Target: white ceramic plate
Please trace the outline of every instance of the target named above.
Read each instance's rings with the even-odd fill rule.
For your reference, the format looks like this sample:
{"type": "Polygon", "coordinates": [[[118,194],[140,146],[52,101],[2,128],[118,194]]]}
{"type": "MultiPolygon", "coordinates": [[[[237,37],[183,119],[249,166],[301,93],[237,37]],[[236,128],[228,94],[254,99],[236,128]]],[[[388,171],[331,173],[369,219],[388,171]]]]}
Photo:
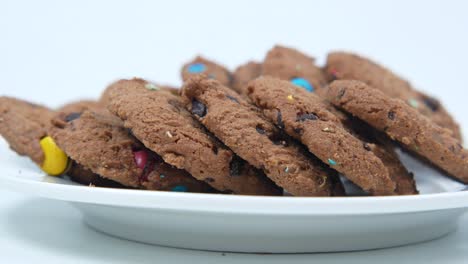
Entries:
{"type": "Polygon", "coordinates": [[[18,156],[9,149],[0,137],[0,186],[7,189],[57,200],[68,201],[83,213],[84,221],[93,228],[115,236],[146,243],[185,248],[222,251],[280,253],[349,251],[389,247],[425,241],[440,237],[454,230],[458,220],[468,206],[468,191],[463,191],[464,185],[441,176],[408,157],[404,157],[405,164],[416,174],[418,187],[422,194],[417,196],[378,197],[314,198],[284,197],[265,197],[163,192],[101,188],[92,188],[75,184],[66,179],[45,176],[29,159],[18,156]]]}

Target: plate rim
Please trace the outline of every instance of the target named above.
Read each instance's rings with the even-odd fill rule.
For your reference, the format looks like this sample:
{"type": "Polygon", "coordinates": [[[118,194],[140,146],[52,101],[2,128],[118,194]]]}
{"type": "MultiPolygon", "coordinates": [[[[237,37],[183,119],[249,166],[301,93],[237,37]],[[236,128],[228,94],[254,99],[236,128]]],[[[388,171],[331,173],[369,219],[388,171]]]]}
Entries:
{"type": "Polygon", "coordinates": [[[0,179],[0,188],[12,191],[58,200],[98,205],[127,207],[145,209],[175,210],[226,213],[270,214],[281,215],[344,215],[409,213],[429,211],[468,208],[468,191],[448,192],[432,194],[393,196],[329,197],[287,197],[236,195],[218,194],[191,193],[105,188],[45,182],[3,175],[0,179]]]}

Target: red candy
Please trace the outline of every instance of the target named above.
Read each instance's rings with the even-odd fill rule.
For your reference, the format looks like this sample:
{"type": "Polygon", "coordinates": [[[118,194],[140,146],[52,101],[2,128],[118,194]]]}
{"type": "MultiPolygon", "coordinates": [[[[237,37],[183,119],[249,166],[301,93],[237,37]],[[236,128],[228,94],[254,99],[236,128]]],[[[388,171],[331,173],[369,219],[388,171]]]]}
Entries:
{"type": "Polygon", "coordinates": [[[144,150],[139,150],[141,151],[135,151],[134,153],[134,157],[137,167],[143,170],[145,169],[146,164],[148,161],[148,152],[144,150]]]}

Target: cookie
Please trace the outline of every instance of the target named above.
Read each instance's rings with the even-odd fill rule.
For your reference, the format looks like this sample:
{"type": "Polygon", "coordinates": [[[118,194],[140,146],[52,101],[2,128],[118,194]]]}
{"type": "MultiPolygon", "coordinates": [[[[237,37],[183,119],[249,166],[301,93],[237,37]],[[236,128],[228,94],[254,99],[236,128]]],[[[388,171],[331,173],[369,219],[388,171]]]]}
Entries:
{"type": "Polygon", "coordinates": [[[98,187],[121,188],[129,188],[116,182],[102,177],[94,173],[90,170],[74,162],[70,168],[67,173],[71,180],[78,183],[94,187],[98,187]]]}
{"type": "Polygon", "coordinates": [[[54,113],[46,107],[18,99],[2,96],[4,97],[0,97],[0,133],[10,145],[10,148],[20,155],[27,156],[31,158],[35,163],[41,166],[44,160],[44,154],[40,144],[40,140],[47,136],[47,128],[54,113]]]}
{"type": "Polygon", "coordinates": [[[329,110],[336,115],[347,131],[364,142],[365,149],[372,151],[383,163],[387,169],[391,178],[396,184],[395,192],[399,195],[413,195],[419,193],[416,186],[413,173],[409,172],[400,160],[398,154],[396,153],[394,144],[384,135],[362,121],[349,115],[344,113],[333,106],[329,104],[327,104],[329,110]]]}
{"type": "Polygon", "coordinates": [[[459,126],[443,106],[438,100],[414,89],[410,83],[384,67],[366,58],[354,54],[342,52],[333,52],[328,55],[325,70],[329,80],[341,79],[354,80],[359,80],[376,89],[378,89],[388,96],[401,99],[409,105],[427,117],[440,126],[450,129],[453,133],[454,137],[460,140],[462,138],[459,126]]]}
{"type": "MultiPolygon", "coordinates": [[[[328,168],[313,156],[307,156],[297,144],[279,130],[271,123],[264,118],[257,108],[250,104],[237,93],[224,86],[220,82],[197,76],[189,80],[183,85],[182,92],[186,106],[200,121],[210,131],[242,158],[257,168],[264,170],[265,174],[277,184],[295,196],[329,196],[334,195],[334,187],[339,184],[336,172],[328,168]]],[[[281,113],[276,118],[281,122],[281,113]]]]}
{"type": "Polygon", "coordinates": [[[186,64],[182,67],[181,74],[182,78],[184,81],[193,76],[202,74],[207,76],[208,78],[215,79],[227,86],[230,86],[232,81],[232,76],[230,72],[223,66],[209,60],[200,56],[198,56],[190,62],[186,64]]]}
{"type": "Polygon", "coordinates": [[[82,113],[76,112],[61,113],[51,121],[53,125],[50,130],[50,134],[61,148],[73,159],[78,163],[104,178],[112,180],[125,186],[150,190],[184,191],[191,192],[203,192],[209,189],[205,183],[195,180],[185,171],[177,169],[162,161],[160,157],[148,150],[125,129],[121,120],[106,111],[99,111],[95,112],[87,110],[82,113]]]}
{"type": "Polygon", "coordinates": [[[297,86],[301,87],[310,92],[313,92],[319,89],[326,84],[326,80],[321,69],[315,65],[315,59],[295,49],[277,45],[268,52],[264,60],[262,70],[262,75],[267,75],[289,81],[297,86]]]}
{"type": "Polygon", "coordinates": [[[238,67],[236,69],[233,74],[233,80],[231,88],[233,89],[240,94],[245,94],[245,90],[247,86],[248,82],[258,77],[262,74],[262,64],[257,62],[251,61],[249,61],[249,62],[238,67]]]}
{"type": "MultiPolygon", "coordinates": [[[[9,144],[12,149],[20,155],[29,156],[39,167],[43,167],[45,162],[45,152],[41,143],[48,142],[48,147],[55,147],[53,143],[48,137],[48,131],[52,117],[55,115],[55,112],[45,107],[25,101],[8,97],[0,97],[0,133],[9,144]]],[[[73,181],[85,184],[92,184],[96,186],[115,186],[115,184],[108,181],[104,181],[97,175],[77,164],[73,160],[69,160],[65,158],[62,162],[66,162],[65,164],[52,164],[58,166],[59,174],[67,173],[73,181]]],[[[52,163],[56,160],[50,159],[52,163]]]]}
{"type": "Polygon", "coordinates": [[[462,146],[459,140],[455,139],[450,131],[437,125],[401,99],[392,98],[381,91],[373,88],[360,81],[350,81],[343,80],[332,82],[328,87],[326,96],[329,101],[336,106],[364,121],[378,130],[384,132],[392,139],[397,141],[406,149],[419,155],[428,160],[437,167],[446,172],[450,175],[466,183],[468,182],[468,153],[462,146]]]}
{"type": "Polygon", "coordinates": [[[328,111],[322,99],[316,95],[298,87],[287,81],[269,77],[261,77],[249,83],[247,90],[248,97],[262,110],[264,115],[272,122],[281,128],[289,135],[303,143],[312,154],[342,174],[365,191],[374,195],[390,195],[395,194],[396,183],[392,180],[386,167],[381,160],[371,151],[367,148],[365,143],[352,135],[343,127],[340,121],[332,112],[328,111]]]}
{"type": "Polygon", "coordinates": [[[126,127],[148,148],[156,152],[168,163],[181,169],[187,170],[192,176],[209,184],[214,188],[222,192],[240,194],[263,195],[278,195],[282,192],[278,187],[260,172],[238,157],[229,149],[208,133],[192,116],[183,106],[181,98],[167,92],[147,89],[147,82],[139,79],[121,80],[111,85],[108,90],[110,101],[108,109],[123,120],[126,127]]]}
{"type": "MultiPolygon", "coordinates": [[[[162,85],[152,82],[147,82],[140,79],[146,86],[147,89],[152,90],[163,91],[168,92],[172,94],[177,95],[179,94],[180,89],[177,88],[172,86],[166,85],[162,85]]],[[[108,89],[112,86],[108,86],[101,95],[100,99],[99,100],[99,104],[105,107],[109,104],[109,93],[108,89]]],[[[135,81],[138,78],[134,78],[135,81]]]]}

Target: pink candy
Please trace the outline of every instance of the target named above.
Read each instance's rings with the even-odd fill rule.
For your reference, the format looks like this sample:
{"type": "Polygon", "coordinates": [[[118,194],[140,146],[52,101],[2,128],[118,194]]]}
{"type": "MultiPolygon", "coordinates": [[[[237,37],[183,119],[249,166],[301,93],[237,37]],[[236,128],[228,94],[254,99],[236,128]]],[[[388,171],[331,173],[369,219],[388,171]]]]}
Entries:
{"type": "Polygon", "coordinates": [[[143,170],[145,167],[148,161],[148,152],[144,150],[139,150],[141,151],[135,151],[134,153],[134,157],[137,167],[143,170]]]}

